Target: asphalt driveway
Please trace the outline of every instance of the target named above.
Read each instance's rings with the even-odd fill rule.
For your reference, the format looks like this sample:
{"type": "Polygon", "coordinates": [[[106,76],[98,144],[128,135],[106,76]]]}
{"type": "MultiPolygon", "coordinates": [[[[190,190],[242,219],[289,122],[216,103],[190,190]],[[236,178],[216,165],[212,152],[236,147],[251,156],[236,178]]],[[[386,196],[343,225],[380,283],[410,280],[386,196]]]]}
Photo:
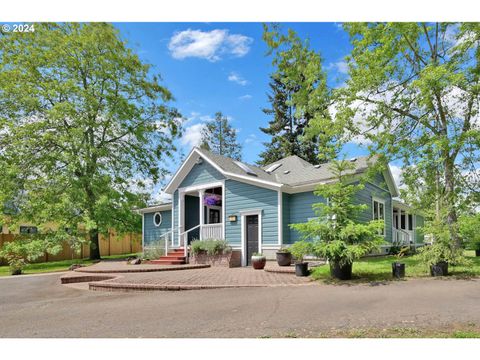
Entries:
{"type": "Polygon", "coordinates": [[[88,291],[65,286],[59,283],[60,273],[39,276],[4,278],[0,279],[0,337],[241,337],[314,336],[333,329],[409,327],[427,328],[455,326],[459,324],[480,325],[480,280],[440,280],[432,279],[392,282],[385,285],[320,285],[293,287],[221,289],[175,292],[128,293],[88,291]]]}

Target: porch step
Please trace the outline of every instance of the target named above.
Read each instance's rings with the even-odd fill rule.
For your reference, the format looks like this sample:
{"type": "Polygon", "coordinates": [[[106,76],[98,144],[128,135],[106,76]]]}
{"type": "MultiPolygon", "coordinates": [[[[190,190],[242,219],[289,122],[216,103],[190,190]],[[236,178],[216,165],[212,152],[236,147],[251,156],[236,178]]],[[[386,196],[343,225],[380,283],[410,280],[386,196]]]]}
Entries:
{"type": "Polygon", "coordinates": [[[184,250],[183,248],[179,248],[177,249],[173,249],[167,253],[167,255],[162,256],[158,259],[149,261],[149,263],[153,264],[166,265],[177,265],[186,264],[186,259],[184,254],[184,250]]]}
{"type": "Polygon", "coordinates": [[[163,259],[161,258],[157,260],[151,260],[147,263],[153,264],[164,265],[179,265],[186,264],[186,263],[185,259],[177,260],[173,260],[163,259]]]}

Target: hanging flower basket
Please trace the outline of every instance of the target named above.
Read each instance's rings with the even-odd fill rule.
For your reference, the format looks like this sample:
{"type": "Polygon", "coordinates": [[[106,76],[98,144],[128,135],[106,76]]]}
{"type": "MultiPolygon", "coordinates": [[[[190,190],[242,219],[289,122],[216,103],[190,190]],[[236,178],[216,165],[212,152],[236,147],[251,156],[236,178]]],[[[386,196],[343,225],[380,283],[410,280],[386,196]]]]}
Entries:
{"type": "Polygon", "coordinates": [[[222,198],[221,195],[213,194],[206,194],[203,201],[204,205],[209,206],[220,206],[222,198]]]}

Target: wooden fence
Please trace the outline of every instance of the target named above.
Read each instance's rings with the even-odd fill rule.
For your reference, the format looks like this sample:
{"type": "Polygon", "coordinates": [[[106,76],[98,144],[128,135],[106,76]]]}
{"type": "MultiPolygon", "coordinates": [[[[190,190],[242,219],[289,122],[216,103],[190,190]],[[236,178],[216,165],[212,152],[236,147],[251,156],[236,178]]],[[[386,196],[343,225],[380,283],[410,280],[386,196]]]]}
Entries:
{"type": "MultiPolygon", "coordinates": [[[[141,234],[130,233],[122,236],[118,235],[114,232],[110,232],[107,236],[100,235],[99,243],[101,256],[118,255],[142,252],[142,245],[141,234]]],[[[89,246],[88,244],[83,245],[81,251],[78,253],[74,253],[67,243],[64,243],[61,251],[57,255],[46,254],[35,261],[36,263],[40,262],[57,261],[71,259],[88,258],[90,253],[89,246]]],[[[15,234],[0,234],[0,250],[5,242],[13,241],[15,237],[15,234]]],[[[0,258],[0,265],[6,265],[5,260],[0,258]]]]}

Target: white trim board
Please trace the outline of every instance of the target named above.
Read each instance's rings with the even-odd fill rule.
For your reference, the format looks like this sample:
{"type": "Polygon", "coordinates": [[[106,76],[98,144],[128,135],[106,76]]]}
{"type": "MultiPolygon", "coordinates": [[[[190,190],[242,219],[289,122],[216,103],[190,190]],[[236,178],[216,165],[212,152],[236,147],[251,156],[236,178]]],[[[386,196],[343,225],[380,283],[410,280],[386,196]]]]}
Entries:
{"type": "Polygon", "coordinates": [[[208,163],[226,178],[228,178],[254,184],[258,186],[276,189],[281,188],[282,184],[259,179],[252,176],[246,176],[229,172],[223,169],[210,159],[197,148],[193,148],[187,157],[165,188],[165,192],[171,195],[195,165],[200,158],[208,163]]]}

